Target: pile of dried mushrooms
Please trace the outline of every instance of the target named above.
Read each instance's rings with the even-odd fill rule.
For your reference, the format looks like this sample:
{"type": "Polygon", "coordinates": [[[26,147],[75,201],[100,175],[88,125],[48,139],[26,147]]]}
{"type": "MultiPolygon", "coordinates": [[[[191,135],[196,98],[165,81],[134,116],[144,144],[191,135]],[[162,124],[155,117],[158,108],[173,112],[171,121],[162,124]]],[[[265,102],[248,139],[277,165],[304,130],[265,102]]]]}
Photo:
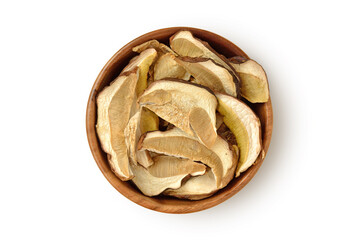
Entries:
{"type": "Polygon", "coordinates": [[[123,181],[131,180],[144,195],[153,196],[161,194],[181,198],[195,200],[206,198],[227,185],[232,179],[248,169],[256,160],[261,151],[261,128],[259,119],[246,102],[261,103],[268,101],[269,97],[267,77],[262,67],[254,61],[240,57],[226,58],[213,50],[208,43],[194,37],[190,31],[179,31],[170,38],[170,47],[153,39],[132,49],[140,55],[134,57],[115,80],[101,91],[97,97],[97,106],[98,116],[96,130],[103,149],[107,154],[112,171],[123,181]]]}

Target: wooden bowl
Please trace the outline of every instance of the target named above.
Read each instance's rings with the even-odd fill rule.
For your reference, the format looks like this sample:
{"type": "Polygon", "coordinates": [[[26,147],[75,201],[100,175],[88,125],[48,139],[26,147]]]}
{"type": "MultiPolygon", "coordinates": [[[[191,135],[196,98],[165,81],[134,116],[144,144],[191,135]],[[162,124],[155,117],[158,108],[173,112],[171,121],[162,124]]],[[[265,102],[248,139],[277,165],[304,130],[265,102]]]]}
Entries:
{"type": "MultiPolygon", "coordinates": [[[[238,55],[248,58],[248,56],[237,46],[228,40],[218,35],[211,32],[199,29],[186,27],[173,27],[153,31],[145,34],[135,39],[124,46],[108,61],[99,74],[94,84],[89,97],[86,114],[86,126],[88,141],[94,158],[101,171],[114,188],[130,200],[142,206],[152,210],[168,213],[189,213],[204,210],[219,204],[223,202],[241,190],[254,176],[260,167],[264,159],[259,157],[254,165],[252,166],[238,178],[234,178],[226,187],[210,197],[202,200],[193,201],[189,200],[181,200],[176,198],[160,196],[156,197],[148,197],[142,194],[131,182],[124,182],[117,178],[110,168],[107,158],[106,153],[102,151],[95,129],[95,125],[97,120],[96,101],[97,94],[106,86],[119,75],[121,71],[128,63],[130,59],[136,55],[132,50],[133,47],[152,39],[156,39],[161,42],[168,44],[170,36],[180,30],[189,30],[197,37],[209,43],[215,50],[229,58],[238,55]]],[[[260,118],[262,129],[262,141],[265,152],[268,150],[271,138],[273,122],[271,99],[267,103],[259,104],[251,104],[250,106],[260,118]]]]}

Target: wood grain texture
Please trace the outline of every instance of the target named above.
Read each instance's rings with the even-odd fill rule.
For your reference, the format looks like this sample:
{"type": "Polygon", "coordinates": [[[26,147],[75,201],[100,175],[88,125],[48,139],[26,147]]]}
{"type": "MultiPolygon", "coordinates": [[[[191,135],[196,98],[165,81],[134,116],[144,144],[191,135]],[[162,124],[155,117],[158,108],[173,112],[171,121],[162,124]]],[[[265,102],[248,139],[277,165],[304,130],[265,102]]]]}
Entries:
{"type": "MultiPolygon", "coordinates": [[[[130,182],[124,182],[117,178],[110,168],[106,154],[102,150],[96,133],[95,126],[97,117],[96,110],[96,97],[99,92],[113,80],[117,77],[123,68],[128,64],[129,60],[137,54],[131,51],[133,47],[152,39],[156,39],[164,43],[168,44],[169,38],[175,33],[180,30],[190,30],[195,36],[209,43],[214,49],[228,58],[235,56],[240,56],[249,58],[240,48],[228,40],[218,35],[208,31],[200,29],[185,27],[174,27],[170,28],[160,29],[143,35],[130,42],[122,48],[108,61],[99,74],[93,86],[88,101],[86,115],[86,128],[89,145],[94,158],[101,171],[114,188],[130,200],[142,206],[152,210],[168,213],[189,213],[204,210],[220,204],[241,190],[254,176],[260,167],[264,160],[260,155],[257,160],[253,166],[252,166],[238,178],[234,178],[227,186],[208,198],[196,201],[184,200],[168,197],[161,196],[157,197],[148,197],[144,195],[130,182]]],[[[265,153],[268,151],[273,127],[273,115],[271,102],[271,98],[267,103],[257,104],[248,104],[259,117],[262,125],[262,142],[265,153]]]]}

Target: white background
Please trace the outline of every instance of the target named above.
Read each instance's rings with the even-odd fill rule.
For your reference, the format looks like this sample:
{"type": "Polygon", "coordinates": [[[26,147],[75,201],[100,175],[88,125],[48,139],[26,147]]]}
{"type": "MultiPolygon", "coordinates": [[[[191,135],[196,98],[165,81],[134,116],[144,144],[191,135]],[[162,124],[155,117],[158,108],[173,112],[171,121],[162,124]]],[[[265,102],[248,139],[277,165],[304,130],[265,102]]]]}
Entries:
{"type": "Polygon", "coordinates": [[[205,239],[304,239],[359,239],[360,212],[359,101],[360,85],[359,70],[360,49],[359,25],[360,21],[358,1],[209,1],[153,1],[142,1],[5,1],[0,2],[0,70],[1,78],[0,111],[1,161],[0,172],[0,239],[205,239]],[[206,29],[222,35],[240,46],[248,55],[262,64],[268,75],[274,111],[274,132],[268,155],[257,175],[243,190],[229,200],[214,208],[197,213],[184,215],[172,215],[150,211],[131,202],[116,191],[103,176],[94,161],[88,146],[85,129],[85,108],[92,84],[103,66],[114,53],[132,39],[152,30],[173,26],[190,26],[206,29]]]}

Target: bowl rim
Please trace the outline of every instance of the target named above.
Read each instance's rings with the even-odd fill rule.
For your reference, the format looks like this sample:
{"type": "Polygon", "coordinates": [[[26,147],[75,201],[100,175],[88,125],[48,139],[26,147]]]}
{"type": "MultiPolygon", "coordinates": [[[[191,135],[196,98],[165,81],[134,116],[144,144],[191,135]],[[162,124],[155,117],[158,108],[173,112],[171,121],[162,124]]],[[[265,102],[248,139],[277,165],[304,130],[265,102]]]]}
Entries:
{"type": "MultiPolygon", "coordinates": [[[[131,48],[151,39],[155,39],[158,34],[169,32],[170,36],[174,33],[180,30],[188,30],[194,33],[195,36],[205,35],[227,45],[227,48],[239,55],[249,58],[238,46],[221,36],[209,31],[197,28],[187,27],[170,27],[155,30],[144,34],[132,40],[117,51],[106,63],[98,75],[93,85],[88,99],[86,113],[86,129],[89,146],[95,161],[100,170],[111,185],[120,193],[127,198],[135,203],[151,210],[167,213],[190,213],[204,210],[217,205],[227,200],[241,190],[254,177],[264,160],[270,144],[273,125],[273,115],[271,99],[266,103],[262,103],[266,112],[265,123],[266,132],[262,131],[262,135],[264,154],[260,154],[254,165],[253,165],[238,178],[234,178],[226,187],[220,190],[215,194],[208,198],[194,201],[190,200],[183,200],[172,198],[166,200],[156,197],[148,197],[144,195],[136,189],[127,187],[128,182],[123,182],[115,176],[111,170],[104,165],[103,155],[95,129],[96,119],[96,101],[97,89],[104,79],[106,75],[118,60],[121,56],[125,56],[132,53],[131,48]],[[231,184],[231,188],[228,186],[231,184]]],[[[208,43],[212,46],[212,41],[208,43]]]]}

